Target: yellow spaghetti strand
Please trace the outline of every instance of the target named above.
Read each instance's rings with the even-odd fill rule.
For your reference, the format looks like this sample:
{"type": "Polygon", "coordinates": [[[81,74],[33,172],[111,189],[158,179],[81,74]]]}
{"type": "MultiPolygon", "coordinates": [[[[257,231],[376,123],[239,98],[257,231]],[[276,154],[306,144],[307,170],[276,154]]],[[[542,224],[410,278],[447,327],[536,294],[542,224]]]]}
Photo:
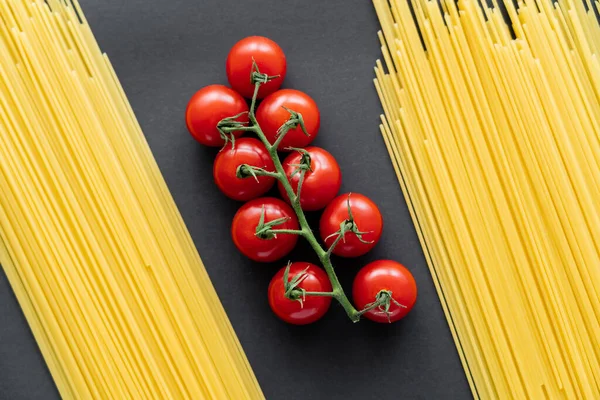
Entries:
{"type": "Polygon", "coordinates": [[[379,34],[384,63],[377,61],[375,85],[385,113],[380,127],[415,225],[474,396],[478,398],[523,399],[600,398],[600,133],[599,59],[600,24],[596,17],[598,2],[561,0],[555,3],[545,0],[503,3],[510,19],[509,28],[497,7],[473,0],[441,0],[373,0],[382,30],[379,34]]]}
{"type": "Polygon", "coordinates": [[[0,193],[0,259],[63,398],[208,399],[263,399],[262,392],[219,300],[106,55],[101,52],[78,4],[54,0],[0,0],[0,193]]]}

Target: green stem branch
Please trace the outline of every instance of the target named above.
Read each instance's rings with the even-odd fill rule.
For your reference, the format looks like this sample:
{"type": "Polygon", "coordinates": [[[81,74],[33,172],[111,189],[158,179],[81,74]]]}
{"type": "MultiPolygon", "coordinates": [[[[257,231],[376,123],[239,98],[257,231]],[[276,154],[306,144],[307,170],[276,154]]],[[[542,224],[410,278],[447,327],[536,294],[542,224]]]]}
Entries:
{"type": "Polygon", "coordinates": [[[381,306],[384,303],[381,301],[376,301],[367,306],[362,310],[358,312],[358,315],[361,316],[369,311],[370,311],[381,306]]]}
{"type": "Polygon", "coordinates": [[[237,127],[220,127],[220,130],[224,132],[225,133],[231,133],[239,131],[255,131],[255,127],[251,126],[241,126],[237,127]]]}
{"type": "Polygon", "coordinates": [[[255,114],[255,108],[258,92],[261,84],[262,83],[257,81],[255,84],[255,87],[253,95],[251,102],[250,110],[249,114],[250,118],[251,121],[254,126],[258,127],[258,124],[256,123],[255,114]]]}
{"type": "Polygon", "coordinates": [[[357,322],[360,318],[361,313],[356,310],[346,295],[336,274],[330,258],[331,253],[323,249],[312,231],[304,213],[300,205],[300,200],[294,191],[287,177],[280,159],[277,153],[277,146],[270,143],[264,134],[256,119],[255,112],[255,105],[259,87],[261,83],[256,81],[254,93],[249,113],[249,120],[258,137],[267,149],[274,163],[276,173],[280,175],[277,178],[282,185],[291,202],[293,208],[298,218],[304,237],[316,253],[330,280],[333,290],[330,295],[337,300],[344,309],[348,316],[353,322],[357,322]]]}
{"type": "Polygon", "coordinates": [[[276,140],[272,145],[275,149],[278,149],[280,144],[286,135],[289,131],[288,127],[280,132],[276,140]]]}
{"type": "MultiPolygon", "coordinates": [[[[341,241],[344,239],[344,234],[345,236],[344,230],[340,230],[340,232],[337,236],[336,238],[327,251],[328,256],[330,257],[333,252],[335,248],[339,243],[341,241]]],[[[347,223],[345,222],[344,222],[345,224],[347,223]]]]}
{"type": "Polygon", "coordinates": [[[298,298],[302,298],[304,296],[308,296],[327,297],[335,297],[335,296],[334,292],[316,292],[304,291],[296,289],[292,291],[291,295],[298,298]]]}
{"type": "Polygon", "coordinates": [[[238,168],[236,172],[236,176],[240,178],[266,176],[277,179],[281,178],[279,174],[275,172],[268,171],[262,168],[255,167],[247,164],[241,164],[238,168]]]}
{"type": "Polygon", "coordinates": [[[301,236],[305,236],[304,235],[305,232],[303,230],[283,229],[269,229],[269,233],[272,234],[293,234],[301,236]]]}

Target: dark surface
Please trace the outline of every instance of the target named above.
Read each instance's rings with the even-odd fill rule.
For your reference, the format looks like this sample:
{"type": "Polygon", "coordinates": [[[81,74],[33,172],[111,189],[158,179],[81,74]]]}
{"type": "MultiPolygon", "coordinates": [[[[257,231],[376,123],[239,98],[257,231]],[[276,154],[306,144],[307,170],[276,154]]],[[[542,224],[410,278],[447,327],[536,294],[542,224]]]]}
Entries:
{"type": "MultiPolygon", "coordinates": [[[[378,127],[381,110],[372,82],[374,62],[380,55],[376,33],[379,25],[369,0],[256,1],[212,0],[147,1],[133,0],[83,0],[82,6],[103,49],[109,54],[171,190],[268,399],[452,399],[471,398],[460,362],[378,127]],[[270,278],[283,263],[262,266],[248,261],[237,252],[229,237],[229,224],[239,204],[222,196],[212,182],[211,165],[215,152],[199,147],[186,132],[183,115],[188,100],[198,88],[213,83],[226,83],[224,68],[227,51],[238,39],[253,34],[265,35],[277,41],[287,54],[288,76],[284,86],[304,90],[316,100],[322,113],[322,126],[315,144],[327,148],[338,160],[345,175],[342,190],[359,192],[372,197],[382,210],[386,224],[381,242],[370,255],[354,261],[333,260],[347,289],[358,268],[373,259],[390,258],[402,262],[413,272],[420,290],[416,307],[406,319],[390,326],[363,321],[353,326],[339,306],[333,307],[322,322],[302,328],[288,326],[273,316],[265,299],[270,278]]],[[[4,274],[0,272],[0,399],[57,399],[58,395],[4,274]]],[[[310,249],[303,243],[290,258],[294,260],[316,261],[310,249]]]]}

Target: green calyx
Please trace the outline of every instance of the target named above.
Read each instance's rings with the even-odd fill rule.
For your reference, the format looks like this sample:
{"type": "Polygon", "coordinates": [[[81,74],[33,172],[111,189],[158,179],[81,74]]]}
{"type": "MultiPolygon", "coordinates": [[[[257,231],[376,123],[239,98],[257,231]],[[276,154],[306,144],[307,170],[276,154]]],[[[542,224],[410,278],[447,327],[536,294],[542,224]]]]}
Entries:
{"type": "Polygon", "coordinates": [[[237,131],[249,131],[254,129],[249,126],[247,122],[242,122],[237,120],[242,116],[249,113],[245,111],[234,116],[228,117],[221,120],[217,125],[217,129],[221,137],[225,142],[224,146],[226,146],[230,141],[233,149],[235,145],[235,137],[234,133],[237,131]]]}
{"type": "Polygon", "coordinates": [[[347,200],[348,218],[340,223],[340,227],[338,231],[337,231],[325,238],[325,243],[334,236],[336,238],[330,247],[327,253],[331,254],[336,246],[341,241],[345,242],[345,238],[346,234],[350,232],[354,234],[358,239],[361,243],[368,244],[374,243],[372,241],[368,241],[364,240],[363,235],[372,232],[368,231],[366,232],[360,231],[354,219],[350,202],[351,193],[350,193],[347,200]]]}
{"type": "Polygon", "coordinates": [[[283,224],[291,219],[288,217],[282,217],[265,223],[265,209],[263,204],[260,217],[259,222],[256,228],[255,235],[261,239],[265,240],[269,240],[277,238],[277,233],[273,229],[274,227],[283,224]]]}
{"type": "Polygon", "coordinates": [[[289,119],[278,129],[277,133],[279,136],[284,135],[290,130],[296,128],[300,126],[302,131],[306,136],[310,136],[307,131],[302,114],[292,110],[284,106],[281,107],[290,113],[289,119]]]}
{"type": "Polygon", "coordinates": [[[291,164],[289,165],[295,168],[290,177],[291,178],[298,174],[305,172],[312,171],[312,160],[310,154],[307,150],[300,148],[291,147],[287,147],[286,150],[300,152],[301,156],[299,163],[295,164],[291,164]]]}
{"type": "Polygon", "coordinates": [[[236,170],[236,177],[242,179],[250,177],[254,178],[256,182],[259,182],[257,173],[256,172],[256,167],[251,166],[247,164],[240,164],[236,170]]]}
{"type": "Polygon", "coordinates": [[[302,271],[290,279],[289,274],[290,268],[292,264],[289,262],[285,269],[283,278],[284,286],[284,296],[290,300],[299,302],[302,309],[307,296],[336,297],[335,292],[310,292],[301,287],[300,284],[306,280],[310,276],[308,272],[310,267],[307,267],[302,271]]]}
{"type": "Polygon", "coordinates": [[[302,308],[306,295],[306,291],[298,286],[309,276],[307,272],[309,267],[305,268],[302,272],[297,274],[291,279],[289,279],[289,273],[291,265],[293,265],[289,261],[285,269],[283,278],[284,284],[284,293],[287,298],[291,300],[300,302],[302,308]]]}
{"type": "Polygon", "coordinates": [[[380,290],[376,296],[375,301],[366,305],[364,309],[359,312],[359,315],[362,315],[367,312],[377,309],[377,313],[386,315],[388,322],[392,323],[391,322],[390,315],[391,317],[390,308],[392,304],[394,304],[399,307],[406,308],[406,306],[401,304],[392,297],[392,291],[388,290],[380,290]]]}
{"type": "Polygon", "coordinates": [[[252,69],[250,77],[250,80],[251,84],[256,84],[258,83],[263,84],[268,82],[279,77],[279,75],[275,75],[271,76],[267,75],[268,74],[261,73],[256,62],[253,57],[252,62],[252,69]]]}
{"type": "Polygon", "coordinates": [[[284,217],[278,218],[268,222],[265,222],[265,209],[263,204],[262,208],[261,213],[258,224],[255,231],[255,236],[261,239],[265,240],[269,240],[276,239],[278,234],[288,234],[303,235],[306,233],[302,230],[284,229],[274,229],[275,227],[284,223],[290,220],[290,217],[284,217]]]}

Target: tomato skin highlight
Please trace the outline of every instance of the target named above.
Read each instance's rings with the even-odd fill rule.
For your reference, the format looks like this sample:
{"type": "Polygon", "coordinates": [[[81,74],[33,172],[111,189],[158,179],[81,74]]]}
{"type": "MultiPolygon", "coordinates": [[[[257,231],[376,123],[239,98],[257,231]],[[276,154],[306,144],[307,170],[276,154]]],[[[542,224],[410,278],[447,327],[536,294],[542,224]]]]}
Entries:
{"type": "Polygon", "coordinates": [[[271,189],[275,182],[275,178],[266,176],[258,176],[258,182],[254,177],[238,178],[236,174],[238,168],[241,164],[245,164],[264,169],[268,171],[274,172],[275,168],[272,160],[265,146],[257,139],[249,137],[244,137],[236,140],[234,145],[228,143],[224,148],[220,150],[215,159],[213,167],[213,175],[215,183],[226,196],[234,200],[241,201],[247,201],[261,196],[271,189]]]}
{"type": "Polygon", "coordinates": [[[320,126],[320,112],[314,100],[309,96],[303,92],[292,89],[282,89],[270,95],[263,100],[256,111],[256,118],[270,144],[276,142],[278,129],[290,118],[290,114],[284,107],[301,114],[309,137],[304,134],[300,126],[290,130],[286,135],[278,147],[278,150],[285,151],[285,147],[305,147],[311,143],[317,136],[320,126]]]}
{"type": "MultiPolygon", "coordinates": [[[[362,243],[352,231],[345,234],[345,240],[340,241],[333,250],[333,254],[343,257],[356,257],[364,255],[372,249],[377,243],[381,237],[383,226],[383,219],[380,211],[376,204],[369,198],[361,194],[355,193],[350,193],[350,203],[354,219],[359,231],[365,232],[362,236],[363,240],[370,243],[362,243]]],[[[325,243],[328,249],[336,238],[333,234],[339,230],[341,223],[349,218],[347,202],[348,200],[348,194],[344,194],[337,197],[327,206],[322,215],[320,221],[320,234],[322,239],[325,243]]]]}
{"type": "Polygon", "coordinates": [[[412,309],[416,303],[417,295],[417,286],[413,276],[408,269],[398,262],[390,260],[379,260],[368,264],[359,271],[355,278],[353,285],[353,300],[357,309],[361,310],[374,301],[378,293],[382,290],[388,290],[392,292],[392,298],[405,307],[400,307],[392,301],[389,310],[389,318],[378,309],[374,309],[367,312],[363,316],[373,321],[381,323],[395,322],[405,317],[412,309]]]}
{"type": "MultiPolygon", "coordinates": [[[[323,149],[315,146],[311,146],[304,149],[310,154],[312,171],[306,171],[300,195],[300,201],[302,209],[306,211],[316,211],[325,207],[335,198],[339,191],[341,186],[342,178],[341,170],[336,160],[330,153],[323,149]]],[[[301,175],[299,172],[294,174],[302,157],[301,153],[296,151],[287,156],[283,162],[284,171],[295,193],[297,193],[297,188],[301,175]]],[[[278,182],[279,191],[284,200],[290,203],[289,198],[282,184],[278,182]]]]}
{"type": "Polygon", "coordinates": [[[261,99],[276,91],[281,87],[287,71],[287,64],[285,54],[278,44],[268,38],[259,36],[250,36],[239,41],[231,48],[226,61],[226,73],[231,87],[243,96],[247,98],[252,98],[255,89],[255,85],[251,83],[252,61],[254,59],[260,72],[272,76],[280,75],[260,86],[257,98],[261,99]]]}
{"type": "MultiPolygon", "coordinates": [[[[217,125],[222,119],[249,111],[249,107],[245,100],[240,94],[225,86],[221,85],[210,85],[201,89],[194,94],[187,105],[186,112],[186,124],[189,131],[194,138],[199,142],[204,145],[212,147],[219,147],[224,145],[225,143],[217,129],[217,125]]],[[[241,116],[236,120],[243,122],[248,122],[248,114],[241,116]]],[[[244,131],[236,131],[233,136],[238,137],[242,135],[244,131]]]]}
{"type": "Polygon", "coordinates": [[[298,240],[298,235],[292,234],[278,234],[276,238],[270,239],[261,239],[255,234],[260,218],[261,212],[264,205],[265,215],[264,223],[286,216],[289,220],[273,228],[276,229],[288,229],[299,230],[299,224],[294,211],[288,204],[279,199],[271,197],[264,197],[252,200],[242,206],[235,215],[232,223],[231,232],[234,243],[239,250],[246,256],[251,259],[258,262],[270,262],[277,261],[291,252],[295,246],[298,240]]]}
{"type": "MultiPolygon", "coordinates": [[[[285,297],[284,292],[284,273],[286,266],[278,271],[271,281],[268,290],[268,296],[269,304],[272,310],[279,318],[288,323],[296,325],[305,325],[315,322],[323,317],[330,307],[331,301],[331,297],[312,296],[306,296],[302,306],[299,301],[291,300],[285,297]]],[[[291,264],[288,279],[292,279],[296,275],[304,271],[308,267],[306,272],[309,276],[298,287],[311,292],[332,292],[332,287],[325,271],[319,267],[313,264],[305,262],[295,262],[291,264]]]]}

